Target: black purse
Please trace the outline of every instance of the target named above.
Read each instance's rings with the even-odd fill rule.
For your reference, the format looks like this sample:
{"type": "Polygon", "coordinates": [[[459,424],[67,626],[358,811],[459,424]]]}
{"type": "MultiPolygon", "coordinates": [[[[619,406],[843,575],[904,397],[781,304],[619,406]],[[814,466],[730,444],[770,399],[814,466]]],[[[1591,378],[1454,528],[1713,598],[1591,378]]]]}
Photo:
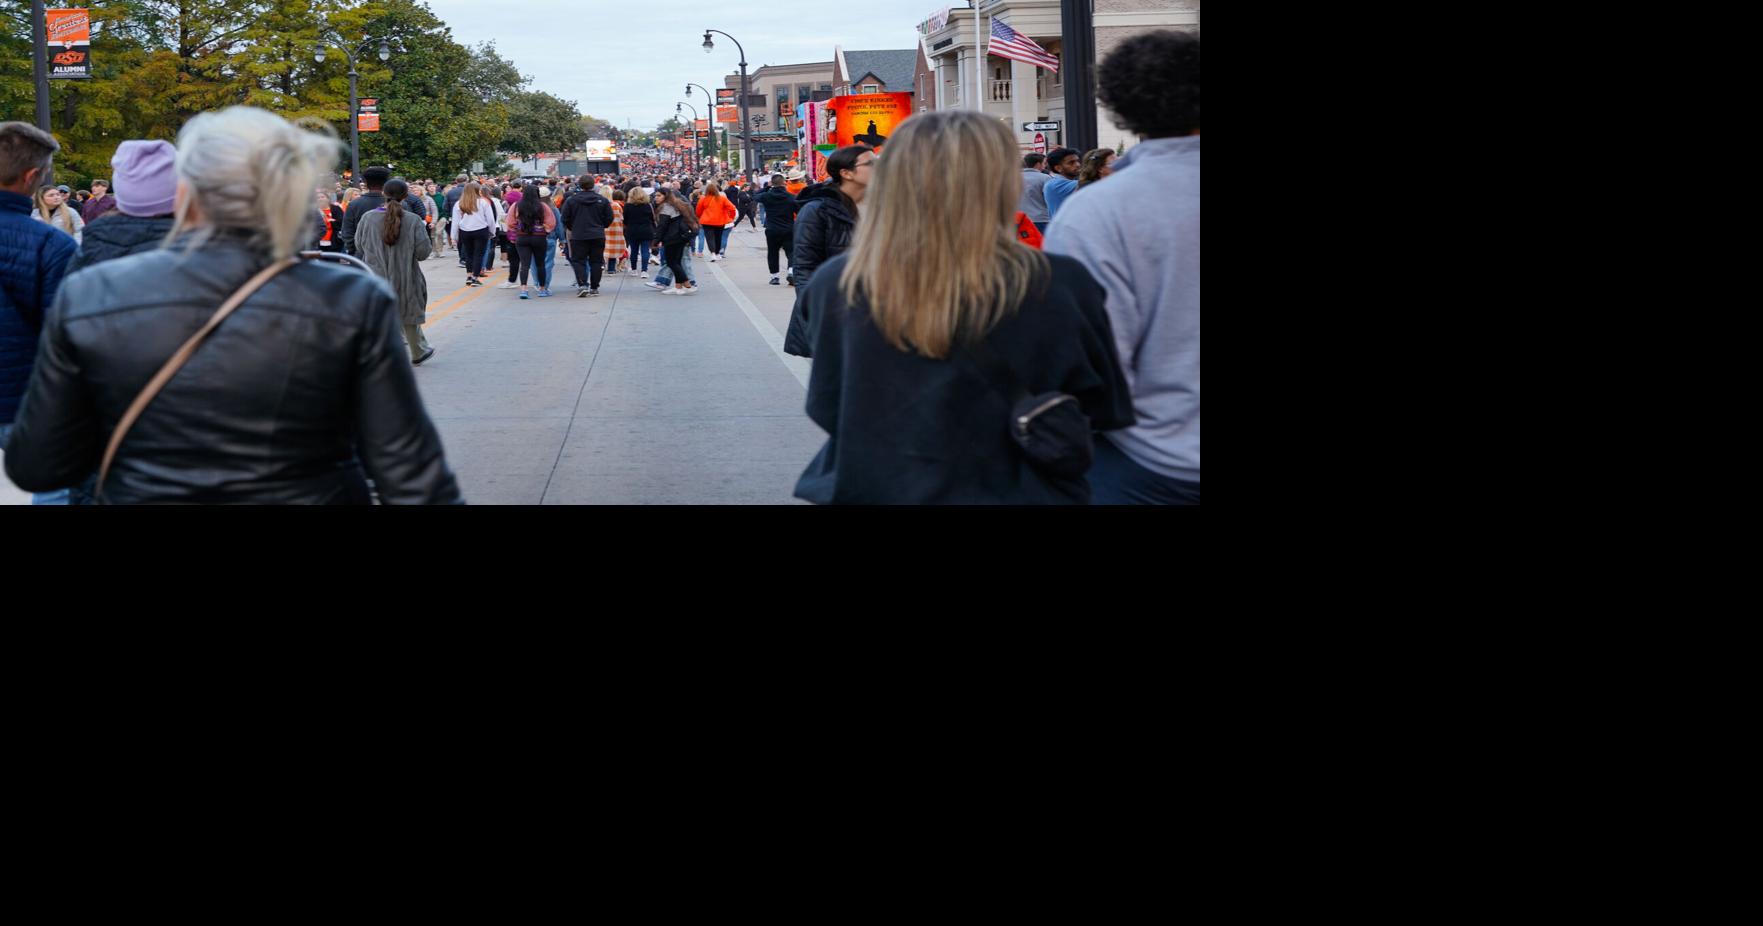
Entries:
{"type": "Polygon", "coordinates": [[[1036,469],[1049,476],[1062,479],[1081,479],[1091,467],[1093,460],[1092,426],[1077,397],[1063,392],[1044,392],[1030,396],[1009,367],[996,357],[983,342],[975,342],[968,349],[988,383],[1012,405],[1008,427],[1011,437],[1036,469]],[[1008,383],[1008,391],[999,387],[999,383],[1008,383]]]}

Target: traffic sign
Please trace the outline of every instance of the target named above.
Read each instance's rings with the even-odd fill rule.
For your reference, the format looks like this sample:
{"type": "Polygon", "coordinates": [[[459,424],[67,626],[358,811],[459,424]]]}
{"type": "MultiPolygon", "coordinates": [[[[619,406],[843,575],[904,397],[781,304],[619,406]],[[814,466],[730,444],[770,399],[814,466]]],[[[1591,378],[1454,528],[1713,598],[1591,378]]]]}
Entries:
{"type": "Polygon", "coordinates": [[[1062,122],[1058,121],[1052,121],[1050,122],[1030,122],[1022,123],[1022,130],[1027,132],[1060,131],[1062,127],[1062,122]]]}
{"type": "Polygon", "coordinates": [[[1037,132],[1034,137],[1034,149],[1037,153],[1046,154],[1046,140],[1044,134],[1037,132]]]}

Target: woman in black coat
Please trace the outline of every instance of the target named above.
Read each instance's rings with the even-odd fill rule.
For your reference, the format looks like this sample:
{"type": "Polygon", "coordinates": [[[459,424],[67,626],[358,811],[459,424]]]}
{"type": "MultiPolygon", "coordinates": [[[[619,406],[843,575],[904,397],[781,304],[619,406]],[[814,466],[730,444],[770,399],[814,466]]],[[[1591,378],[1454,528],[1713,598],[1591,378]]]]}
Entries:
{"type": "Polygon", "coordinates": [[[793,283],[798,287],[798,294],[785,337],[784,352],[803,357],[812,357],[806,317],[800,294],[819,266],[848,249],[855,231],[857,207],[865,195],[876,154],[868,145],[853,145],[835,151],[827,160],[828,181],[805,189],[797,198],[798,210],[794,228],[791,263],[793,283]]]}
{"type": "Polygon", "coordinates": [[[632,253],[629,272],[647,278],[652,244],[656,236],[656,217],[653,204],[648,194],[639,186],[633,186],[628,193],[623,215],[625,240],[632,253]]]}

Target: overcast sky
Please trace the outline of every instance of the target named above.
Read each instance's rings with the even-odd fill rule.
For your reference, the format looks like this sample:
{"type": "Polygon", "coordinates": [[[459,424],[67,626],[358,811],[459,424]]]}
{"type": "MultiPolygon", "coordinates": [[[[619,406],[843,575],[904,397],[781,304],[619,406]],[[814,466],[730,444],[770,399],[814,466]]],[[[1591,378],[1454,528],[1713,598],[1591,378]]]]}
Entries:
{"type": "Polygon", "coordinates": [[[533,80],[529,88],[574,101],[582,113],[641,130],[651,128],[673,115],[675,102],[683,99],[705,116],[704,94],[695,88],[689,100],[680,94],[688,80],[716,91],[725,75],[738,73],[739,52],[723,35],[712,35],[717,47],[709,55],[701,48],[705,28],[721,29],[739,39],[746,52],[749,75],[762,65],[832,61],[835,43],[849,50],[912,49],[917,45],[917,24],[944,6],[966,7],[966,0],[867,0],[839,5],[793,1],[785,5],[728,3],[724,0],[592,0],[518,0],[514,3],[486,3],[481,0],[424,0],[462,45],[494,40],[498,52],[533,80]],[[586,24],[587,19],[610,22],[610,27],[586,24]]]}

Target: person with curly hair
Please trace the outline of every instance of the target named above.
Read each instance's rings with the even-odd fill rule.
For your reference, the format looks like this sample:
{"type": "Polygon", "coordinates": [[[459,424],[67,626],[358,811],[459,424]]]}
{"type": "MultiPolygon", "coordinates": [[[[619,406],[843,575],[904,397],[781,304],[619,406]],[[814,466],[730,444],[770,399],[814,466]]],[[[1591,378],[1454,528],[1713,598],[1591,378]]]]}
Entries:
{"type": "Polygon", "coordinates": [[[1053,150],[1048,157],[1048,166],[1051,174],[1042,191],[1048,208],[1049,218],[1056,217],[1065,200],[1076,190],[1081,166],[1081,152],[1071,148],[1061,147],[1053,150]]]}
{"type": "Polygon", "coordinates": [[[1089,481],[1096,504],[1199,504],[1200,490],[1200,39],[1194,34],[1158,30],[1122,42],[1098,68],[1098,97],[1123,126],[1145,138],[1116,162],[1110,183],[1093,185],[1067,201],[1051,222],[1044,245],[1046,252],[1079,258],[1106,289],[1106,311],[1131,386],[1136,425],[1097,437],[1089,481]],[[1147,235],[1142,203],[1158,203],[1155,233],[1147,235]]]}

